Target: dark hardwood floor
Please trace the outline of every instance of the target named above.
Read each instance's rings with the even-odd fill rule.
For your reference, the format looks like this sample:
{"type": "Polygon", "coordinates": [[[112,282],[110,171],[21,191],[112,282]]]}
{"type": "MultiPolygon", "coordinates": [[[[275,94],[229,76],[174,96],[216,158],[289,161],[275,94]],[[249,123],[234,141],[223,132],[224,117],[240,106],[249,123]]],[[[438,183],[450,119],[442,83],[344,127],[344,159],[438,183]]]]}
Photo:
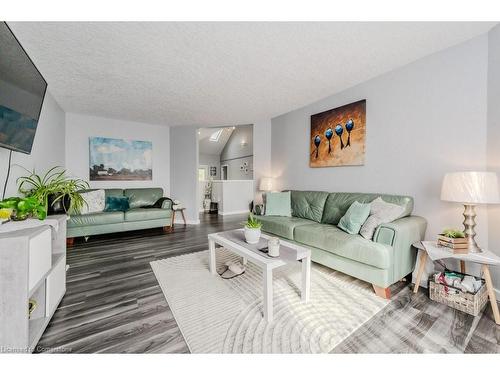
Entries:
{"type": "Polygon", "coordinates": [[[208,249],[207,234],[214,232],[240,227],[244,217],[240,216],[223,219],[214,215],[202,215],[200,225],[175,225],[174,233],[164,233],[161,228],[156,229],[90,237],[86,243],[81,237],[75,241],[75,246],[67,249],[67,262],[70,267],[67,273],[67,291],[61,303],[39,343],[37,351],[46,351],[80,353],[108,352],[113,353],[187,353],[188,349],[163,295],[150,266],[150,261],[208,249]]]}
{"type": "MultiPolygon", "coordinates": [[[[201,215],[201,225],[184,227],[177,224],[173,233],[163,233],[162,229],[131,232],[91,237],[88,242],[78,239],[73,247],[67,250],[67,262],[70,267],[67,274],[67,289],[66,294],[38,345],[37,352],[101,353],[188,353],[188,349],[148,262],[159,259],[191,252],[207,250],[207,233],[240,227],[244,217],[240,216],[223,219],[214,215],[201,215]]],[[[445,353],[485,353],[500,352],[500,330],[493,322],[489,305],[479,317],[475,318],[429,300],[423,290],[415,296],[403,282],[392,287],[393,298],[389,305],[334,349],[334,353],[407,353],[422,352],[445,353]]]]}

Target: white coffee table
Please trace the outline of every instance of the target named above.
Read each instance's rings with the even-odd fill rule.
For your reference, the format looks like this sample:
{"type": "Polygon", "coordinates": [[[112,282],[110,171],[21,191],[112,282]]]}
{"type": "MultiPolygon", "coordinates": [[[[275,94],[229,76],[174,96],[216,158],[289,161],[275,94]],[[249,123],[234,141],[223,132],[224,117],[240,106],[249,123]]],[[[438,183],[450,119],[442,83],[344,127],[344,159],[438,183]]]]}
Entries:
{"type": "Polygon", "coordinates": [[[217,275],[216,270],[216,244],[220,245],[226,249],[242,257],[243,265],[249,261],[260,267],[263,272],[263,291],[264,319],[268,322],[273,321],[273,270],[277,268],[292,262],[301,262],[302,266],[302,275],[301,296],[302,302],[308,303],[310,292],[311,254],[309,249],[303,246],[280,239],[280,256],[275,258],[269,256],[257,249],[267,246],[267,240],[271,237],[263,233],[259,242],[256,246],[245,243],[243,229],[237,229],[237,230],[208,234],[209,248],[209,270],[212,275],[217,275]]]}

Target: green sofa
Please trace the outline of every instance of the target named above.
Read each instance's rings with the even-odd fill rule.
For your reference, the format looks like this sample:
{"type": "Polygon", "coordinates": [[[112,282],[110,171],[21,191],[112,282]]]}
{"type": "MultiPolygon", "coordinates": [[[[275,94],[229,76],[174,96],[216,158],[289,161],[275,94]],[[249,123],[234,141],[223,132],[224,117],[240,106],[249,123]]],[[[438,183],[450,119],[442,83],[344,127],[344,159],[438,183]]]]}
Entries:
{"type": "Polygon", "coordinates": [[[311,249],[313,261],[373,284],[376,294],[386,298],[390,298],[389,286],[413,272],[416,254],[411,248],[411,244],[424,238],[427,222],[423,217],[411,216],[413,208],[413,198],[405,196],[357,193],[332,193],[316,191],[291,191],[292,217],[258,216],[263,225],[262,230],[273,235],[305,245],[311,249]],[[353,202],[369,203],[379,196],[387,202],[404,206],[404,212],[398,219],[390,223],[380,225],[375,231],[373,240],[368,240],[359,235],[352,235],[343,231],[336,226],[341,218],[353,202]]]}
{"type": "Polygon", "coordinates": [[[112,212],[102,212],[79,215],[71,215],[67,223],[67,235],[70,245],[74,237],[87,236],[116,232],[162,227],[169,231],[172,226],[172,202],[166,199],[162,204],[161,208],[143,208],[141,207],[152,205],[159,199],[163,197],[163,188],[135,188],[133,189],[105,189],[105,197],[120,197],[125,196],[129,198],[130,209],[124,212],[120,211],[112,212]]]}

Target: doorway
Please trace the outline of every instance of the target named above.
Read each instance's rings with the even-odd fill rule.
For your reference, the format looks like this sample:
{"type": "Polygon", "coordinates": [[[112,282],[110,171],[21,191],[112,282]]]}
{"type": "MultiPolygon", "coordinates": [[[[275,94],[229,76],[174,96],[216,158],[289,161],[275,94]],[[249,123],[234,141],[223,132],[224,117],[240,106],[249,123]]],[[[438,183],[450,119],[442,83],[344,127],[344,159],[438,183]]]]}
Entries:
{"type": "Polygon", "coordinates": [[[221,165],[221,180],[227,180],[228,178],[228,166],[227,164],[225,165],[221,165]]]}
{"type": "Polygon", "coordinates": [[[208,166],[206,165],[199,165],[198,172],[198,181],[207,181],[208,179],[208,166]]]}
{"type": "Polygon", "coordinates": [[[248,212],[248,207],[254,196],[253,165],[253,124],[233,126],[198,128],[198,206],[200,211],[206,211],[210,207],[221,215],[243,213],[248,212]]]}

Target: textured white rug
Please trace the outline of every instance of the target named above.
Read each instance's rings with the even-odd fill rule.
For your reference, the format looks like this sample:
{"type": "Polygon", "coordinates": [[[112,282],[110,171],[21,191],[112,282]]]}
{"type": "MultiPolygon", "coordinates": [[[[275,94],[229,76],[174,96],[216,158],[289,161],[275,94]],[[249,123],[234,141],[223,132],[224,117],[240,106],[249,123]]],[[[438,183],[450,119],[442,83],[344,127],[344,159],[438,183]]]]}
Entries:
{"type": "MultiPolygon", "coordinates": [[[[385,306],[389,302],[376,296],[368,284],[313,263],[311,275],[311,300],[306,304],[300,301],[301,264],[284,267],[274,271],[274,321],[267,325],[262,316],[262,278],[260,269],[249,262],[245,274],[226,281],[218,276],[211,276],[208,270],[208,250],[152,262],[151,266],[183,335],[192,353],[327,353],[385,306]]],[[[224,249],[217,249],[217,265],[221,266],[225,261],[239,258],[224,249]]]]}

